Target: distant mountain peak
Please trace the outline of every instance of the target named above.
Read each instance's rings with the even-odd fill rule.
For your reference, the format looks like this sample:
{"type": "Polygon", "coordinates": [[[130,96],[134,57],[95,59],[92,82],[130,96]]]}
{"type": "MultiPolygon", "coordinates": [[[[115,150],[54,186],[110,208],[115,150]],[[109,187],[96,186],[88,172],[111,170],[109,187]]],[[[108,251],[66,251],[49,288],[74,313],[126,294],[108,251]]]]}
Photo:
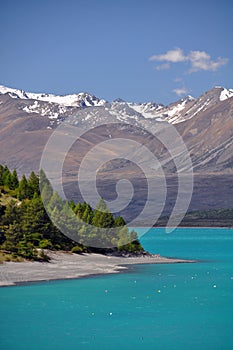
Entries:
{"type": "Polygon", "coordinates": [[[11,88],[6,87],[1,85],[0,88],[0,94],[9,94],[9,96],[13,98],[28,99],[47,102],[52,103],[56,103],[62,106],[71,107],[75,107],[96,106],[100,106],[105,105],[106,101],[86,92],[82,92],[77,94],[62,95],[58,95],[43,93],[36,93],[26,92],[22,90],[11,88]]]}
{"type": "Polygon", "coordinates": [[[188,95],[184,97],[183,100],[193,101],[197,99],[193,97],[194,96],[188,95]]]}
{"type": "Polygon", "coordinates": [[[117,98],[112,101],[114,102],[125,103],[126,101],[121,98],[117,98]]]}

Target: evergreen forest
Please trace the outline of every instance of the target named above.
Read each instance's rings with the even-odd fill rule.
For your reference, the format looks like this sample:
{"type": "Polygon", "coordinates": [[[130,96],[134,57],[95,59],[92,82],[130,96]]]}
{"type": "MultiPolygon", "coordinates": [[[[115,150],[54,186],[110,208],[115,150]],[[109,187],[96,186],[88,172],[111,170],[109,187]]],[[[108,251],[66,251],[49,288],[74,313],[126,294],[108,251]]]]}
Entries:
{"type": "Polygon", "coordinates": [[[57,251],[59,250],[81,254],[86,252],[116,255],[139,255],[145,252],[139,241],[135,231],[129,231],[122,217],[115,217],[108,209],[104,200],[102,198],[94,209],[87,203],[75,203],[71,200],[70,202],[63,200],[52,188],[43,171],[37,175],[32,171],[28,178],[24,175],[19,179],[16,170],[10,171],[7,166],[0,165],[0,261],[20,261],[24,259],[43,261],[48,261],[50,257],[46,254],[50,250],[57,251]],[[68,229],[68,234],[62,234],[67,231],[68,229]]]}

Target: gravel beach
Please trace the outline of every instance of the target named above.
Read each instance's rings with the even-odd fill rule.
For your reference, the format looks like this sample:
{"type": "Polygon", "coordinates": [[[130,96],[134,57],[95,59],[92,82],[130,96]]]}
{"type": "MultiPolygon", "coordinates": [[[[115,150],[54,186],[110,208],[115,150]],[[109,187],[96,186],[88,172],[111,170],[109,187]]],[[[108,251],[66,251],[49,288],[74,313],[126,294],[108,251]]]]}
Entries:
{"type": "Polygon", "coordinates": [[[128,265],[143,264],[156,264],[179,263],[193,262],[195,261],[161,257],[158,255],[148,255],[137,257],[122,257],[108,256],[97,254],[84,254],[80,255],[62,252],[49,252],[50,262],[31,262],[27,261],[23,262],[6,262],[0,265],[0,286],[7,286],[30,282],[55,280],[64,279],[69,279],[86,277],[94,275],[118,273],[126,269],[128,265]]]}

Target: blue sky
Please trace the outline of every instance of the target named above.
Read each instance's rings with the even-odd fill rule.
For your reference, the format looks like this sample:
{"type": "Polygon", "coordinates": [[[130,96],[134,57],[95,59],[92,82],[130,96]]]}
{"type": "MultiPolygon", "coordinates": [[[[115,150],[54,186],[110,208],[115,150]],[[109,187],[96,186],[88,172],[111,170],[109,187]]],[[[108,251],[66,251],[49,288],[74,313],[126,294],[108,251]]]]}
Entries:
{"type": "Polygon", "coordinates": [[[73,0],[59,1],[43,0],[39,1],[13,0],[1,3],[0,19],[1,41],[0,70],[0,84],[33,92],[45,92],[59,94],[75,93],[85,91],[92,93],[99,97],[111,100],[120,97],[126,100],[135,102],[150,101],[167,104],[189,93],[195,97],[216,85],[233,88],[233,22],[232,18],[233,8],[232,0],[211,1],[207,0],[183,1],[151,0],[85,1],[73,0]]]}

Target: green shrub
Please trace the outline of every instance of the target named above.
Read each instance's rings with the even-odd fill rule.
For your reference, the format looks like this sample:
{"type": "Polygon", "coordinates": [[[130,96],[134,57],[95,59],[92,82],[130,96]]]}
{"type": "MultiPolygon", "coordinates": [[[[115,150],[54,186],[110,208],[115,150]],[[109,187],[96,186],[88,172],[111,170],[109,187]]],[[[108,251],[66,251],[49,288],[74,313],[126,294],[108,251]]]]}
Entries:
{"type": "Polygon", "coordinates": [[[71,249],[71,251],[72,253],[79,254],[86,252],[85,251],[84,247],[83,247],[79,245],[75,246],[71,249]]]}
{"type": "Polygon", "coordinates": [[[53,247],[53,246],[50,240],[48,239],[44,239],[40,241],[39,244],[39,248],[42,249],[52,249],[53,247]]]}

